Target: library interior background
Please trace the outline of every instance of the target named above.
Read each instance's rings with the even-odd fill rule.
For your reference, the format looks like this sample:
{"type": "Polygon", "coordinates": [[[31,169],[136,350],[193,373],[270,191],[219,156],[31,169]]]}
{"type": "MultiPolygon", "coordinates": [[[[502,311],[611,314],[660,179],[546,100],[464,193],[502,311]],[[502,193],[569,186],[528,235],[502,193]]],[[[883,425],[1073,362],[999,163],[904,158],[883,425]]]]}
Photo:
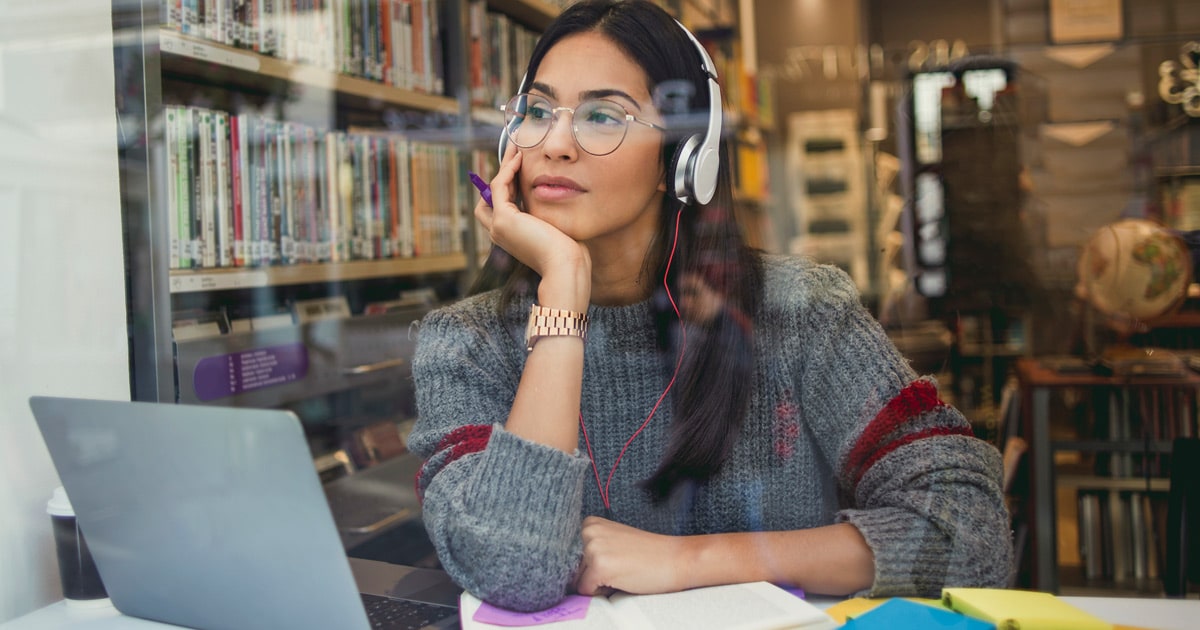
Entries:
{"type": "MultiPolygon", "coordinates": [[[[476,197],[465,172],[494,173],[500,106],[514,93],[533,41],[562,6],[549,0],[311,0],[260,13],[263,2],[172,0],[0,1],[0,359],[6,377],[2,415],[13,439],[0,448],[0,483],[1,550],[32,580],[0,596],[0,622],[44,603],[55,579],[43,519],[55,476],[23,401],[41,393],[292,409],[302,418],[324,483],[348,484],[402,457],[414,412],[408,363],[421,314],[463,295],[490,246],[470,214],[476,197]],[[237,375],[212,358],[237,358],[237,375]]],[[[1179,561],[1171,540],[1171,504],[1200,474],[1172,454],[1199,434],[1197,396],[1200,385],[1200,0],[661,0],[698,37],[717,63],[736,187],[735,210],[749,243],[766,251],[806,255],[844,268],[897,346],[1003,455],[1019,563],[1014,585],[1063,593],[1160,597],[1197,588],[1170,582],[1179,561]]],[[[395,544],[414,523],[395,521],[346,541],[352,554],[418,565],[437,563],[428,546],[395,544]]]]}

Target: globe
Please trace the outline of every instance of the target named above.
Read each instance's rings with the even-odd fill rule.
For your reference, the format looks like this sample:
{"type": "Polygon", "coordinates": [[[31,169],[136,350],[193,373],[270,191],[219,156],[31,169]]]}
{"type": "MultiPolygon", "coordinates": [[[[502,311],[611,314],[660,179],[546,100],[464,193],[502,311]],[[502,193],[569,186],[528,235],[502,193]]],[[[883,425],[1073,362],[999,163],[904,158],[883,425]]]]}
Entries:
{"type": "Polygon", "coordinates": [[[1125,219],[1099,228],[1090,238],[1082,251],[1077,268],[1079,282],[1075,291],[1090,305],[1106,315],[1129,324],[1153,325],[1155,319],[1171,313],[1185,300],[1188,286],[1191,281],[1191,263],[1189,251],[1184,241],[1171,231],[1152,221],[1140,219],[1125,219]]]}

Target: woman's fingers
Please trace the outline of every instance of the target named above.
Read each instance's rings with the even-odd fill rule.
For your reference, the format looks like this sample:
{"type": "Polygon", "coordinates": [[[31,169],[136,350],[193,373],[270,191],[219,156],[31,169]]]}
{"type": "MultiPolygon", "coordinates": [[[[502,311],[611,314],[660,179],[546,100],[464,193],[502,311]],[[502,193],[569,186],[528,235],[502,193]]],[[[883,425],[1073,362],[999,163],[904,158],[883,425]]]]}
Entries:
{"type": "Polygon", "coordinates": [[[506,150],[505,158],[496,175],[490,183],[492,191],[493,206],[498,207],[512,205],[516,197],[516,181],[523,157],[523,153],[510,144],[506,150]]]}
{"type": "Polygon", "coordinates": [[[583,558],[576,589],[583,595],[604,594],[614,589],[632,593],[658,593],[679,590],[682,584],[678,570],[680,559],[680,539],[651,533],[598,517],[586,517],[582,525],[583,558]]]}
{"type": "Polygon", "coordinates": [[[505,159],[497,173],[490,182],[491,197],[492,201],[490,205],[482,199],[478,201],[474,209],[474,214],[476,218],[488,233],[493,243],[499,244],[495,228],[497,209],[503,212],[520,211],[514,204],[516,175],[519,170],[521,161],[521,153],[517,151],[510,145],[506,152],[505,159]]]}

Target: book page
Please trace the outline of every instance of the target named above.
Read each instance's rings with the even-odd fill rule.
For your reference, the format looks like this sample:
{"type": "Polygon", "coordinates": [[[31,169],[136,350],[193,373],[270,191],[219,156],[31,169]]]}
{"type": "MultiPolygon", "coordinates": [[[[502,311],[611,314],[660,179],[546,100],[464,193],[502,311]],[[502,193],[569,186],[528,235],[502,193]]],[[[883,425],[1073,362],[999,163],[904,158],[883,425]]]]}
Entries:
{"type": "Polygon", "coordinates": [[[649,628],[657,630],[685,629],[690,630],[768,630],[778,628],[835,628],[836,624],[830,616],[815,606],[767,582],[756,582],[694,589],[675,593],[656,595],[641,595],[615,594],[610,599],[624,621],[622,628],[649,628]]]}

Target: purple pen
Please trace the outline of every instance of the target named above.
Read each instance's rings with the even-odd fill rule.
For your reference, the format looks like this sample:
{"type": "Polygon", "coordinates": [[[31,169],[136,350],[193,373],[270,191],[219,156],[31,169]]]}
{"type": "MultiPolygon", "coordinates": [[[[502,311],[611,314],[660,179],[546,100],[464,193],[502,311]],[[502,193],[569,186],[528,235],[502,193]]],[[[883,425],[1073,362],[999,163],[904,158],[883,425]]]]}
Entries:
{"type": "Polygon", "coordinates": [[[482,198],[488,205],[490,208],[492,205],[492,197],[490,187],[480,176],[473,172],[468,172],[470,181],[478,190],[482,198]]]}

